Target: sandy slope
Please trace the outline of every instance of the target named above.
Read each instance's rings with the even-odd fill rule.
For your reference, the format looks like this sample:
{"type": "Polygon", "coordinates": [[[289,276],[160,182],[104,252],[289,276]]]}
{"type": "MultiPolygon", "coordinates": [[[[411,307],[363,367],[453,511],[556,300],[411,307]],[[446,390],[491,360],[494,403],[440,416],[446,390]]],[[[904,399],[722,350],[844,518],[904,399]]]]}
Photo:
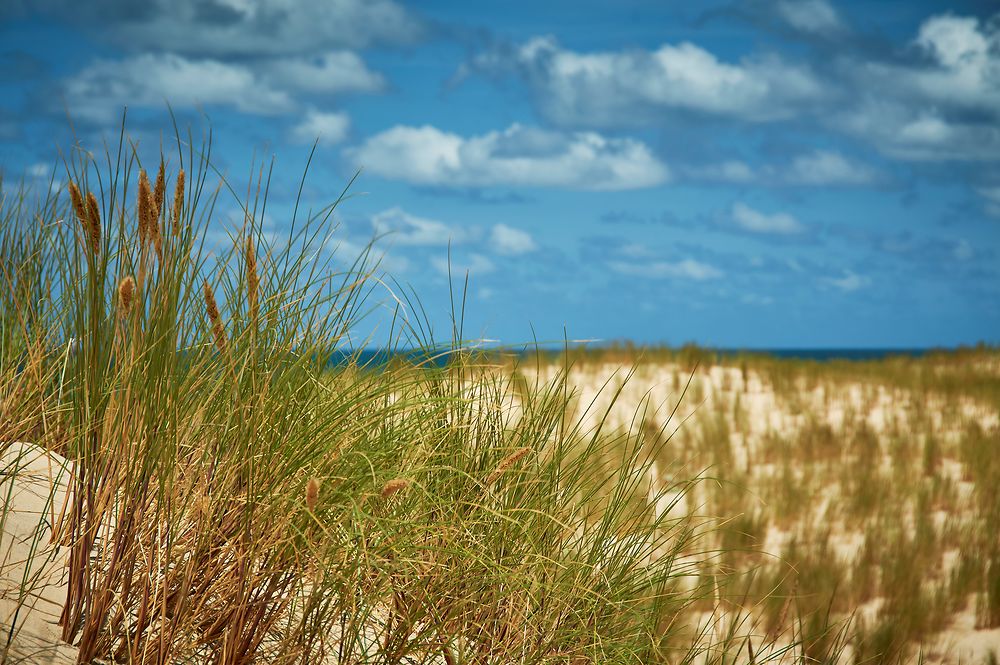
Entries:
{"type": "Polygon", "coordinates": [[[61,642],[58,621],[66,597],[65,576],[65,559],[67,550],[51,542],[53,521],[57,522],[65,501],[70,470],[66,460],[30,444],[14,443],[6,446],[0,459],[0,493],[4,498],[3,528],[0,538],[0,625],[3,631],[4,644],[0,646],[0,662],[49,664],[76,663],[76,649],[61,642]]]}

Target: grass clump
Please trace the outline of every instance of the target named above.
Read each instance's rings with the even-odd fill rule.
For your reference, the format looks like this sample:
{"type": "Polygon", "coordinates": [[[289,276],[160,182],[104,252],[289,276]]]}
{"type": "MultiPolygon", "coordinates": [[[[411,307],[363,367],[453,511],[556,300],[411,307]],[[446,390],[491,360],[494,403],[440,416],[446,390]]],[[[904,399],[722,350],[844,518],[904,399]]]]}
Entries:
{"type": "Polygon", "coordinates": [[[178,138],[176,154],[161,156],[152,181],[125,133],[103,169],[78,152],[64,164],[70,201],[53,191],[29,207],[30,192],[4,189],[0,213],[0,400],[0,442],[27,440],[66,457],[74,467],[70,500],[51,540],[68,553],[68,581],[59,629],[84,663],[96,659],[127,663],[678,662],[668,651],[681,626],[677,619],[700,592],[685,589],[677,559],[692,556],[695,530],[686,516],[654,515],[639,486],[653,458],[640,437],[588,433],[567,420],[565,373],[546,383],[519,388],[488,359],[463,350],[459,338],[444,350],[421,336],[413,309],[394,312],[392,345],[423,345],[424,357],[447,352],[446,363],[396,362],[373,371],[351,356],[333,368],[328,362],[359,342],[352,336],[380,280],[367,252],[346,265],[327,250],[338,200],[300,218],[298,202],[283,240],[265,234],[268,180],[260,177],[242,202],[223,178],[216,187],[208,152],[178,138]],[[245,219],[219,248],[205,244],[220,198],[232,195],[245,219]]]}

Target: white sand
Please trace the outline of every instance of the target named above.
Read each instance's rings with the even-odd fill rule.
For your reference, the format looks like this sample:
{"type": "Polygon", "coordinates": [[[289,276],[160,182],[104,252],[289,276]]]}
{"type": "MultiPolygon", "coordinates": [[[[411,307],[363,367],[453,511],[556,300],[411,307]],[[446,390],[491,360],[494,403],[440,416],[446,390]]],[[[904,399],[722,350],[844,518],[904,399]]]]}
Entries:
{"type": "Polygon", "coordinates": [[[0,647],[0,662],[9,663],[69,664],[77,661],[77,650],[61,641],[58,621],[66,597],[65,558],[68,551],[51,543],[53,517],[58,518],[67,494],[69,470],[66,460],[30,444],[15,443],[6,446],[0,459],[0,494],[4,498],[3,528],[0,538],[0,626],[3,632],[3,643],[0,647]]]}

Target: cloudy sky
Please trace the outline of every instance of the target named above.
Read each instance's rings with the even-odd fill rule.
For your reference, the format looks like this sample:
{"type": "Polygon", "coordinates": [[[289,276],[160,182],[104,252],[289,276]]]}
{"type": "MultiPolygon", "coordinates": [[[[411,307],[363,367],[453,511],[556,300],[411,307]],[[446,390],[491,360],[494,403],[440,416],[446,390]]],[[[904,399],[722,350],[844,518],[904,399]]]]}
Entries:
{"type": "Polygon", "coordinates": [[[312,205],[327,203],[360,168],[353,196],[338,211],[342,252],[382,233],[385,269],[418,292],[440,336],[447,337],[449,242],[452,272],[472,274],[466,333],[511,343],[572,337],[753,347],[917,346],[1000,341],[1000,14],[994,1],[727,0],[698,2],[553,0],[401,3],[390,0],[29,0],[5,0],[0,6],[0,167],[10,176],[44,180],[72,137],[67,109],[80,141],[94,149],[114,133],[126,104],[129,132],[149,151],[171,134],[165,102],[198,134],[211,124],[217,166],[244,187],[251,159],[276,158],[267,228],[283,228],[313,140],[320,141],[303,197],[312,205]]]}

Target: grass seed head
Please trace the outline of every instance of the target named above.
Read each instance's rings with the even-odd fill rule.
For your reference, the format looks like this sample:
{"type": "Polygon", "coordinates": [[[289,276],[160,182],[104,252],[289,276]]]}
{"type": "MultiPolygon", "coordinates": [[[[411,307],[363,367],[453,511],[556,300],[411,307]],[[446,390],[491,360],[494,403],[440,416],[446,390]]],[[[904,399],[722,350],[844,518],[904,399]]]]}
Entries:
{"type": "Polygon", "coordinates": [[[245,257],[247,277],[248,303],[250,319],[254,322],[258,319],[259,311],[259,276],[258,276],[256,255],[252,236],[248,236],[246,240],[245,251],[245,257]]]}
{"type": "Polygon", "coordinates": [[[101,234],[99,209],[96,199],[93,194],[89,192],[85,201],[80,189],[71,181],[68,186],[74,211],[83,229],[86,240],[92,251],[95,255],[99,250],[101,234]]]}
{"type": "Polygon", "coordinates": [[[84,204],[83,198],[79,189],[76,184],[71,181],[68,186],[74,211],[80,223],[86,227],[87,223],[87,213],[84,204]]]}
{"type": "Polygon", "coordinates": [[[305,500],[307,506],[310,511],[314,511],[318,502],[320,482],[316,477],[311,477],[306,485],[305,500]]]}
{"type": "Polygon", "coordinates": [[[136,284],[135,279],[131,276],[126,276],[120,282],[118,288],[118,300],[123,315],[129,314],[134,303],[136,291],[136,284]]]}
{"type": "Polygon", "coordinates": [[[509,469],[529,454],[533,450],[529,447],[523,447],[503,458],[494,471],[488,476],[487,484],[490,485],[494,483],[509,469]]]}
{"type": "Polygon", "coordinates": [[[87,199],[88,225],[87,225],[88,239],[92,250],[95,255],[99,252],[101,241],[101,223],[99,206],[96,197],[92,192],[88,192],[87,199]]]}
{"type": "Polygon", "coordinates": [[[385,483],[380,493],[382,498],[386,499],[399,492],[405,489],[409,486],[409,481],[402,478],[395,478],[385,483]]]}
{"type": "Polygon", "coordinates": [[[154,189],[154,200],[157,213],[163,210],[163,206],[165,191],[165,179],[164,164],[162,160],[161,160],[154,189]]]}
{"type": "Polygon", "coordinates": [[[225,352],[227,345],[227,341],[224,327],[222,322],[220,313],[211,287],[206,280],[204,283],[204,296],[206,304],[206,310],[210,323],[216,347],[217,347],[221,354],[225,352]]]}
{"type": "Polygon", "coordinates": [[[140,170],[137,199],[137,217],[140,242],[144,248],[149,240],[149,229],[148,225],[150,214],[149,210],[151,199],[150,184],[145,170],[140,170]]]}
{"type": "Polygon", "coordinates": [[[181,215],[183,206],[185,183],[185,171],[181,168],[178,173],[176,181],[172,214],[173,224],[173,231],[176,236],[180,234],[181,215]]]}
{"type": "Polygon", "coordinates": [[[156,204],[155,195],[151,188],[146,172],[142,170],[139,177],[138,208],[140,239],[145,243],[152,243],[159,259],[162,260],[162,238],[159,226],[159,211],[156,204]]]}

